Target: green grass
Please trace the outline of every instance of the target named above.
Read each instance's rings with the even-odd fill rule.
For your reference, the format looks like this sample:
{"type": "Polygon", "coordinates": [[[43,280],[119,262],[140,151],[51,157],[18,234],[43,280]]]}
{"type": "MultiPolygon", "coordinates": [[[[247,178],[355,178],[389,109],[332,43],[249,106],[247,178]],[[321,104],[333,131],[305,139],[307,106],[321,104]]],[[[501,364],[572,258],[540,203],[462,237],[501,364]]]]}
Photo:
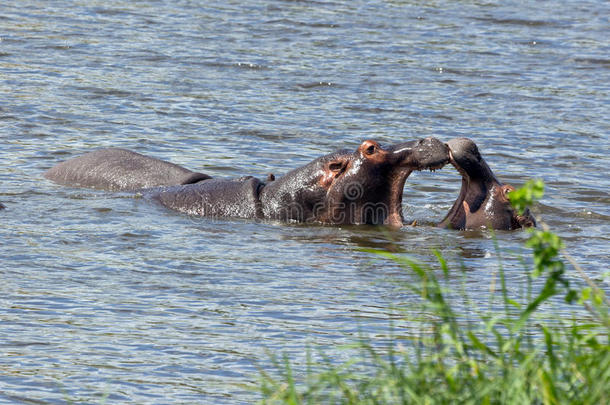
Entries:
{"type": "MultiPolygon", "coordinates": [[[[264,404],[508,404],[608,404],[610,395],[610,319],[608,314],[609,302],[603,290],[594,284],[571,258],[564,253],[562,240],[542,223],[540,228],[531,230],[526,246],[532,249],[532,263],[522,294],[518,297],[511,296],[505,282],[502,265],[499,270],[502,311],[482,313],[472,303],[464,289],[456,293],[462,300],[461,306],[455,305],[456,292],[447,290],[450,271],[444,259],[437,251],[438,269],[432,269],[403,256],[381,251],[371,251],[380,256],[399,263],[414,275],[416,281],[404,286],[420,297],[420,309],[425,315],[421,329],[427,332],[412,340],[394,338],[389,345],[381,345],[364,338],[352,346],[356,354],[350,361],[338,365],[326,359],[314,362],[309,351],[306,371],[296,373],[288,358],[272,359],[275,366],[272,371],[261,370],[259,390],[264,404]],[[541,307],[557,299],[563,299],[579,316],[572,320],[549,317],[548,311],[541,314],[541,307]],[[478,322],[471,322],[457,308],[463,307],[463,302],[469,303],[478,322]],[[571,281],[565,275],[568,266],[579,274],[579,282],[571,281]]],[[[542,195],[544,185],[539,181],[533,181],[511,194],[512,204],[522,210],[542,195]]]]}

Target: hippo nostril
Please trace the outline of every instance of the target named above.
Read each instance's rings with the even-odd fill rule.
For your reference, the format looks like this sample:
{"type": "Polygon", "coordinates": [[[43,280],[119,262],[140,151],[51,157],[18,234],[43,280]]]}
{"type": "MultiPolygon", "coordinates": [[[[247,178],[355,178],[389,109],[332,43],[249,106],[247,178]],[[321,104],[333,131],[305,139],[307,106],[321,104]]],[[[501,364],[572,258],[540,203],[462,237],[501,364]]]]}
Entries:
{"type": "Polygon", "coordinates": [[[366,154],[368,155],[372,155],[374,154],[376,150],[376,146],[374,145],[370,145],[365,151],[366,154]]]}

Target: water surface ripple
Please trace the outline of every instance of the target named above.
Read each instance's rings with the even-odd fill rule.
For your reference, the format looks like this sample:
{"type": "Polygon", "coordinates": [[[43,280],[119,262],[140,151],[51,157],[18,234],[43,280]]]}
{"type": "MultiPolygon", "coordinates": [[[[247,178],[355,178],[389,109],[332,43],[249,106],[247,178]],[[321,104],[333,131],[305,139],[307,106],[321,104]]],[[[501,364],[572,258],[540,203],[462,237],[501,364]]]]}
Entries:
{"type": "MultiPolygon", "coordinates": [[[[409,281],[411,276],[394,264],[379,260],[361,248],[385,248],[433,264],[431,248],[441,249],[455,270],[463,263],[468,289],[486,295],[499,268],[492,235],[485,232],[454,232],[434,228],[456,199],[460,177],[449,167],[438,173],[413,173],[405,189],[405,217],[423,225],[398,231],[361,227],[330,227],[187,218],[125,195],[61,187],[46,181],[40,174],[59,161],[99,147],[125,147],[219,177],[278,175],[336,149],[356,147],[367,138],[390,144],[426,136],[473,138],[500,179],[518,186],[529,178],[544,178],[548,191],[536,210],[565,239],[569,251],[594,278],[601,279],[609,261],[610,203],[608,171],[610,82],[610,3],[601,1],[498,2],[478,1],[145,1],[21,1],[0,4],[0,200],[8,209],[0,211],[0,347],[0,403],[100,403],[106,395],[108,403],[252,403],[259,397],[241,386],[255,381],[258,365],[269,365],[269,353],[289,353],[302,364],[306,345],[323,346],[337,362],[350,354],[332,347],[352,341],[361,333],[382,339],[390,334],[390,318],[396,334],[410,336],[419,333],[418,316],[400,318],[392,307],[411,303],[416,299],[392,281],[409,281]]],[[[498,232],[510,291],[522,291],[524,276],[520,258],[525,232],[498,232]]],[[[547,311],[571,311],[559,305],[547,311]]]]}

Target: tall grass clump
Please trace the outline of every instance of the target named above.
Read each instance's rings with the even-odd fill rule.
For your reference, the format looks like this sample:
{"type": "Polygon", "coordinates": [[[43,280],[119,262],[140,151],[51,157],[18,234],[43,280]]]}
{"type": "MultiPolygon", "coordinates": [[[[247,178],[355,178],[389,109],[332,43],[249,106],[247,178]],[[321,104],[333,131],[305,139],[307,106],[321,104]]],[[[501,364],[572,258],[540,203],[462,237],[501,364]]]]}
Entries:
{"type": "MultiPolygon", "coordinates": [[[[433,404],[437,403],[482,404],[608,404],[610,395],[610,319],[608,314],[609,302],[603,290],[593,283],[573,260],[563,253],[563,242],[542,223],[538,229],[531,230],[526,245],[532,252],[524,294],[515,298],[507,288],[502,267],[499,271],[502,310],[495,312],[482,312],[474,306],[464,290],[458,293],[476,315],[475,322],[457,311],[452,303],[456,293],[446,287],[450,272],[445,259],[436,251],[439,269],[433,269],[402,256],[380,251],[374,253],[401,264],[413,273],[416,281],[405,286],[420,297],[421,310],[427,314],[421,329],[427,331],[416,338],[408,340],[394,338],[389,345],[380,345],[366,338],[354,345],[356,356],[348,362],[338,365],[329,360],[314,362],[309,352],[307,370],[297,373],[288,358],[274,359],[275,368],[272,372],[261,371],[260,389],[263,404],[433,404]],[[541,306],[560,299],[578,315],[571,319],[554,318],[547,312],[540,314],[541,306]],[[568,267],[579,277],[566,277],[568,267]]],[[[544,184],[540,181],[530,181],[522,188],[510,194],[512,205],[521,211],[543,195],[544,184]]]]}

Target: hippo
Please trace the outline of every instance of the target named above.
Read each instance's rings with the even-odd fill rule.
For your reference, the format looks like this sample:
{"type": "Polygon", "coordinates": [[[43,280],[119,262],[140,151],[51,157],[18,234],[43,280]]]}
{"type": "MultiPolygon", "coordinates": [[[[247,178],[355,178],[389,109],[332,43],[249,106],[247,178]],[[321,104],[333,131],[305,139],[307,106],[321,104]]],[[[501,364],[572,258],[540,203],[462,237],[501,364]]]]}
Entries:
{"type": "Polygon", "coordinates": [[[193,184],[181,185],[143,190],[139,192],[146,197],[156,201],[167,208],[194,216],[219,217],[252,218],[263,218],[259,196],[261,188],[266,185],[258,179],[251,176],[248,176],[236,179],[212,179],[193,184]]]}
{"type": "Polygon", "coordinates": [[[313,222],[327,224],[366,224],[399,227],[403,225],[402,206],[403,189],[407,178],[414,170],[439,169],[449,162],[449,148],[436,138],[427,138],[384,147],[372,140],[366,140],[354,151],[342,150],[323,156],[276,179],[271,175],[265,182],[251,176],[234,179],[213,179],[206,175],[193,172],[172,164],[124,150],[104,149],[59,164],[45,173],[47,178],[65,185],[99,188],[114,191],[134,191],[172,210],[196,216],[229,217],[277,220],[291,222],[313,222]]]}
{"type": "Polygon", "coordinates": [[[1,202],[0,205],[0,210],[5,209],[6,208],[1,202]]]}
{"type": "Polygon", "coordinates": [[[194,184],[182,185],[146,191],[142,193],[168,208],[192,215],[209,216],[228,216],[278,220],[292,222],[313,222],[327,224],[365,224],[398,227],[403,226],[402,205],[402,195],[405,182],[412,171],[427,169],[434,170],[443,167],[449,160],[448,147],[436,138],[428,138],[392,145],[385,149],[373,140],[366,140],[355,151],[341,150],[318,158],[306,165],[291,171],[279,179],[266,183],[252,177],[247,177],[236,180],[207,180],[194,184]]]}
{"type": "Polygon", "coordinates": [[[455,138],[448,142],[450,162],[462,176],[462,183],[459,195],[446,216],[437,226],[459,230],[481,228],[491,228],[499,230],[511,230],[536,226],[535,220],[527,209],[521,216],[514,210],[507,196],[515,188],[499,182],[480,153],[476,144],[468,138],[455,138]]]}
{"type": "Polygon", "coordinates": [[[112,191],[133,191],[145,188],[194,183],[212,178],[205,174],[194,172],[177,165],[121,148],[108,148],[90,152],[58,164],[45,172],[44,176],[48,179],[63,185],[83,187],[112,191]]]}

